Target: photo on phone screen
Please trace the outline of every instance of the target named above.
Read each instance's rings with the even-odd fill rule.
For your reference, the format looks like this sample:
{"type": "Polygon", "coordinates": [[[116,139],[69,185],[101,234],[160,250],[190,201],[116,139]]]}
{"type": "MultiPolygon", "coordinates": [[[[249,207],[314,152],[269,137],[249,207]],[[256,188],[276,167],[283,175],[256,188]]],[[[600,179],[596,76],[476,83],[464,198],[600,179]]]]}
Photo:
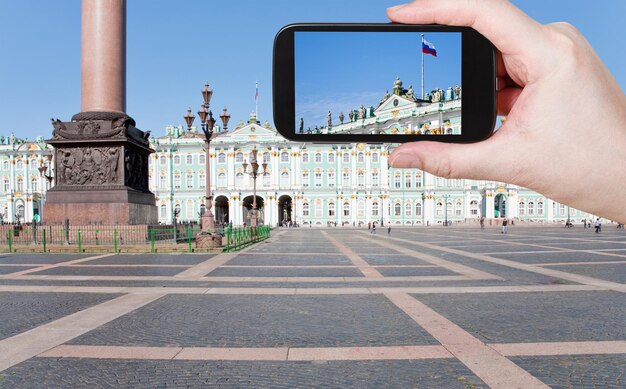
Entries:
{"type": "Polygon", "coordinates": [[[462,135],[462,32],[374,31],[370,32],[296,31],[294,35],[294,76],[296,127],[295,135],[344,135],[359,134],[382,135],[462,135]]]}

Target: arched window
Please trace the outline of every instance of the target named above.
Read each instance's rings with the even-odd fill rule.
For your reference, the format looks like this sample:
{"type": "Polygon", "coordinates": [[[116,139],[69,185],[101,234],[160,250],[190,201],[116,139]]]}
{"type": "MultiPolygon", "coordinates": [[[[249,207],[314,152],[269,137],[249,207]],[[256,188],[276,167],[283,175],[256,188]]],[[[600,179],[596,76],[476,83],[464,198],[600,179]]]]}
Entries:
{"type": "Polygon", "coordinates": [[[534,202],[528,202],[528,215],[534,215],[534,202]]]}
{"type": "Polygon", "coordinates": [[[364,162],[364,154],[363,152],[359,152],[357,155],[357,162],[361,163],[364,162]]]}
{"type": "Polygon", "coordinates": [[[378,202],[374,202],[372,205],[372,216],[374,217],[378,217],[379,215],[379,204],[378,202]]]}
{"type": "Polygon", "coordinates": [[[416,209],[416,213],[415,211],[416,216],[422,216],[422,206],[421,202],[417,202],[415,207],[416,209]]]}
{"type": "Polygon", "coordinates": [[[166,156],[163,155],[159,157],[160,164],[163,166],[164,165],[166,165],[166,156]]]}
{"type": "Polygon", "coordinates": [[[193,156],[191,155],[187,155],[186,158],[186,164],[189,165],[193,164],[193,156]]]}
{"type": "Polygon", "coordinates": [[[347,152],[343,154],[343,162],[345,163],[349,163],[350,161],[350,157],[349,152],[348,154],[347,152]]]}
{"type": "Polygon", "coordinates": [[[436,205],[436,215],[440,217],[443,216],[443,203],[439,201],[436,205]]]}
{"type": "Polygon", "coordinates": [[[365,203],[362,201],[358,201],[357,206],[357,217],[362,218],[366,217],[365,216],[365,203]]]}
{"type": "Polygon", "coordinates": [[[271,186],[271,175],[269,174],[265,175],[264,175],[262,180],[262,184],[264,187],[268,187],[271,186]]]}
{"type": "Polygon", "coordinates": [[[478,203],[476,200],[472,200],[470,203],[470,214],[473,216],[477,216],[478,214],[478,203]]]}
{"type": "Polygon", "coordinates": [[[537,214],[541,216],[543,216],[544,212],[544,203],[541,201],[540,200],[537,204],[537,214]]]}
{"type": "Polygon", "coordinates": [[[160,218],[166,218],[166,215],[167,209],[165,204],[162,204],[160,207],[160,218]]]}
{"type": "Polygon", "coordinates": [[[336,178],[335,173],[333,170],[329,170],[328,175],[328,186],[330,187],[334,187],[336,178]]]}
{"type": "Polygon", "coordinates": [[[565,216],[566,212],[566,206],[563,204],[559,204],[559,212],[560,216],[565,216]]]}
{"type": "Polygon", "coordinates": [[[372,178],[372,186],[374,187],[378,187],[379,185],[379,176],[378,172],[373,172],[372,175],[371,180],[372,178]]]}
{"type": "Polygon", "coordinates": [[[348,172],[343,172],[343,176],[342,185],[345,187],[347,187],[351,185],[350,178],[350,173],[348,172]]]}
{"type": "Polygon", "coordinates": [[[302,162],[304,163],[308,163],[309,161],[309,154],[307,153],[303,153],[302,156],[302,162]]]}
{"type": "Polygon", "coordinates": [[[321,187],[322,185],[322,172],[315,172],[314,180],[315,182],[315,187],[321,187]]]}
{"type": "Polygon", "coordinates": [[[31,178],[31,189],[33,192],[37,192],[38,188],[38,182],[37,178],[31,178]]]}
{"type": "Polygon", "coordinates": [[[318,153],[315,154],[315,162],[317,163],[321,163],[322,161],[322,154],[318,152],[318,153]]]}
{"type": "Polygon", "coordinates": [[[400,203],[396,203],[394,206],[394,216],[401,216],[401,205],[400,203]]]}
{"type": "Polygon", "coordinates": [[[302,186],[304,187],[308,187],[310,184],[309,173],[310,172],[306,171],[302,173],[302,186]]]}
{"type": "Polygon", "coordinates": [[[206,155],[204,154],[200,154],[199,157],[199,164],[203,165],[206,164],[206,155]]]}
{"type": "Polygon", "coordinates": [[[524,216],[526,214],[525,203],[524,201],[519,201],[518,210],[518,212],[520,216],[524,216]]]}
{"type": "Polygon", "coordinates": [[[415,187],[417,188],[421,188],[422,186],[422,174],[423,173],[419,172],[415,174],[415,187]]]}
{"type": "Polygon", "coordinates": [[[335,156],[334,152],[331,151],[328,155],[328,162],[330,163],[334,163],[335,161],[335,156]]]}
{"type": "Polygon", "coordinates": [[[159,183],[160,188],[166,188],[167,186],[167,177],[165,175],[161,175],[160,178],[160,185],[159,183]]]}
{"type": "Polygon", "coordinates": [[[235,155],[235,162],[238,163],[243,163],[244,161],[244,156],[242,152],[237,152],[235,155]]]}
{"type": "Polygon", "coordinates": [[[194,218],[194,205],[192,200],[188,200],[186,206],[186,217],[189,221],[190,220],[194,218]]]}
{"type": "Polygon", "coordinates": [[[344,202],[343,207],[343,216],[346,217],[350,216],[350,206],[349,202],[344,202]]]}
{"type": "Polygon", "coordinates": [[[364,172],[360,171],[362,172],[358,172],[357,177],[357,183],[359,188],[363,188],[365,185],[365,177],[364,172]]]}
{"type": "Polygon", "coordinates": [[[3,183],[4,191],[5,193],[10,191],[10,183],[9,179],[4,178],[3,183]]]}
{"type": "Polygon", "coordinates": [[[37,160],[34,158],[32,158],[29,163],[31,168],[36,168],[37,166],[37,160]]]}
{"type": "Polygon", "coordinates": [[[412,175],[410,172],[407,172],[405,175],[405,188],[410,189],[412,185],[412,179],[411,181],[412,175]]]}
{"type": "Polygon", "coordinates": [[[284,150],[281,154],[281,162],[289,162],[289,153],[285,151],[284,150]]]}
{"type": "Polygon", "coordinates": [[[226,154],[222,152],[218,154],[218,163],[226,163],[226,154]]]}
{"type": "Polygon", "coordinates": [[[25,208],[23,203],[19,203],[16,208],[16,211],[18,220],[23,219],[24,219],[25,213],[25,208]]]}
{"type": "Polygon", "coordinates": [[[400,189],[401,187],[401,176],[400,172],[396,172],[396,173],[394,176],[394,186],[396,189],[400,189]]]}
{"type": "Polygon", "coordinates": [[[308,202],[304,202],[303,205],[303,215],[304,217],[308,217],[310,214],[310,207],[308,202]]]}
{"type": "Polygon", "coordinates": [[[270,153],[268,152],[264,152],[263,155],[263,163],[270,163],[270,153]]]}
{"type": "Polygon", "coordinates": [[[458,217],[462,217],[463,215],[463,205],[462,201],[458,200],[455,204],[455,215],[458,217]]]}
{"type": "Polygon", "coordinates": [[[243,173],[239,172],[238,172],[235,177],[235,185],[238,189],[239,188],[243,187],[243,183],[244,177],[243,173]]]}
{"type": "Polygon", "coordinates": [[[406,202],[408,203],[405,203],[405,216],[409,217],[412,216],[412,206],[410,202],[406,202]]]}
{"type": "Polygon", "coordinates": [[[223,172],[222,172],[218,174],[217,181],[217,187],[222,188],[223,188],[227,186],[227,177],[225,173],[223,172]]]}
{"type": "Polygon", "coordinates": [[[280,178],[280,187],[282,188],[286,188],[290,187],[290,180],[289,173],[287,172],[282,172],[280,178]]]}
{"type": "Polygon", "coordinates": [[[179,155],[175,155],[173,160],[175,165],[179,165],[180,163],[180,157],[179,155]]]}
{"type": "Polygon", "coordinates": [[[371,162],[374,163],[378,163],[379,159],[379,154],[377,153],[372,153],[371,158],[371,162]]]}
{"type": "Polygon", "coordinates": [[[187,173],[186,178],[186,186],[188,189],[193,188],[193,174],[191,173],[187,173]]]}
{"type": "Polygon", "coordinates": [[[174,208],[174,213],[180,216],[181,210],[181,208],[180,204],[176,204],[174,208]]]}
{"type": "Polygon", "coordinates": [[[174,175],[174,188],[176,189],[180,189],[181,187],[181,177],[178,173],[174,175]]]}
{"type": "Polygon", "coordinates": [[[198,174],[198,184],[199,188],[205,188],[206,186],[206,176],[203,171],[198,174]]]}
{"type": "Polygon", "coordinates": [[[335,203],[333,202],[329,202],[328,207],[328,216],[333,217],[335,216],[335,203]]]}
{"type": "Polygon", "coordinates": [[[317,218],[321,218],[323,214],[323,210],[322,203],[321,199],[316,199],[315,202],[315,217],[317,218]]]}

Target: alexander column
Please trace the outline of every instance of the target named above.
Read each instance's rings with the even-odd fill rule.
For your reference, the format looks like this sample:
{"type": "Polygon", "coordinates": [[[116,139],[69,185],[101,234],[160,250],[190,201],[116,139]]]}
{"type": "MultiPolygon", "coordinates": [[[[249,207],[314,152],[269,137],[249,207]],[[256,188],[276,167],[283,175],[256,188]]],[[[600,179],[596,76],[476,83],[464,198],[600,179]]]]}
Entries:
{"type": "Polygon", "coordinates": [[[125,113],[126,105],[126,0],[82,0],[81,36],[81,111],[68,122],[53,118],[53,138],[48,141],[55,149],[56,176],[54,188],[48,191],[44,214],[46,223],[63,222],[66,218],[73,224],[101,223],[106,224],[156,224],[157,214],[154,195],[148,190],[148,156],[153,152],[148,142],[149,134],[137,129],[135,121],[125,113]]]}

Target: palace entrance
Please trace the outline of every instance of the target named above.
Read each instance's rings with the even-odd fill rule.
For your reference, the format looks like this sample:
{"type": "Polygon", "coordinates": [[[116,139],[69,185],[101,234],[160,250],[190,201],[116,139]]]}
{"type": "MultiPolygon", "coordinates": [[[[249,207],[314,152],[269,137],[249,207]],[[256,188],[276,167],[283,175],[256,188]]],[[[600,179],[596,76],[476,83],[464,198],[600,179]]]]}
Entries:
{"type": "Polygon", "coordinates": [[[220,195],[215,198],[214,203],[214,210],[215,220],[216,224],[220,225],[227,224],[231,221],[229,215],[229,201],[226,196],[220,195]]]}
{"type": "Polygon", "coordinates": [[[494,215],[497,219],[499,217],[503,218],[506,217],[506,198],[504,194],[497,194],[494,200],[494,215]]]}
{"type": "Polygon", "coordinates": [[[278,222],[280,226],[285,222],[293,221],[292,214],[292,198],[288,195],[282,195],[278,200],[278,222]]]}
{"type": "MultiPolygon", "coordinates": [[[[250,226],[251,218],[251,213],[253,201],[253,196],[251,195],[244,198],[242,206],[243,222],[248,226],[250,226]]],[[[256,202],[258,213],[257,222],[258,220],[258,225],[264,224],[264,199],[257,195],[256,198],[256,202]]]]}

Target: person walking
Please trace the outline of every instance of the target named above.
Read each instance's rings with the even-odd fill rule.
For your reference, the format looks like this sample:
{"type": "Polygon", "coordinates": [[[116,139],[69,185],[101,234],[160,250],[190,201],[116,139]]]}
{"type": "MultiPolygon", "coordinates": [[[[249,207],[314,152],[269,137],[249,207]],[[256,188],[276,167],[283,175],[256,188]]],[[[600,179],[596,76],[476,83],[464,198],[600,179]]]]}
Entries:
{"type": "Polygon", "coordinates": [[[387,229],[388,235],[390,235],[391,229],[391,225],[389,225],[387,229]]]}
{"type": "Polygon", "coordinates": [[[502,222],[502,234],[507,234],[508,232],[508,221],[505,217],[502,222]]]}
{"type": "Polygon", "coordinates": [[[484,217],[481,217],[480,220],[480,229],[483,230],[485,229],[484,221],[484,217]]]}
{"type": "Polygon", "coordinates": [[[601,231],[601,223],[600,218],[597,218],[596,222],[595,223],[595,233],[600,233],[601,231]]]}
{"type": "Polygon", "coordinates": [[[376,225],[374,222],[372,225],[371,234],[374,235],[376,234],[376,225]]]}

